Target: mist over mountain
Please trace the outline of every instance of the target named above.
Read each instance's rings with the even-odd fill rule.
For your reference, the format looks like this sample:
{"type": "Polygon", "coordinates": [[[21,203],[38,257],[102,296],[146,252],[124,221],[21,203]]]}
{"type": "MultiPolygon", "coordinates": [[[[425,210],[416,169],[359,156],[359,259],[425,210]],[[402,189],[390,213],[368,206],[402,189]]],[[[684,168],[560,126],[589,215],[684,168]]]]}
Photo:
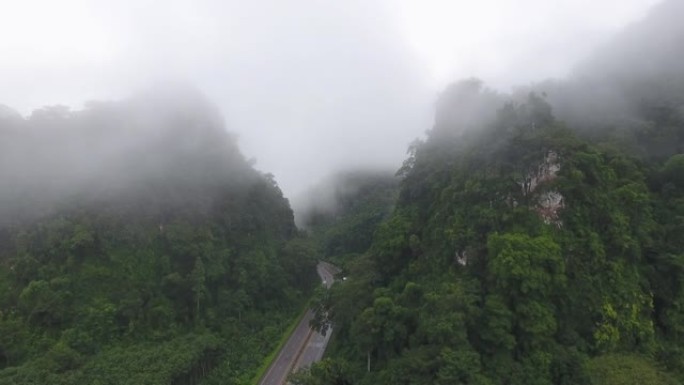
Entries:
{"type": "Polygon", "coordinates": [[[0,120],[0,132],[4,139],[0,145],[0,173],[4,181],[0,195],[3,220],[10,220],[6,210],[19,209],[19,201],[27,206],[27,215],[34,214],[66,199],[93,202],[123,198],[129,194],[147,202],[191,198],[194,191],[207,194],[220,187],[237,186],[253,183],[259,178],[257,173],[244,171],[250,168],[236,145],[234,138],[228,133],[217,110],[196,91],[186,88],[173,88],[151,91],[117,102],[91,102],[84,110],[72,111],[62,106],[46,107],[35,111],[25,119],[15,114],[8,114],[0,120]]]}
{"type": "Polygon", "coordinates": [[[419,2],[354,1],[350,3],[179,1],[162,8],[151,2],[66,1],[57,5],[14,5],[32,18],[0,17],[1,34],[0,49],[7,55],[0,73],[19,74],[11,80],[21,112],[0,104],[0,385],[75,384],[231,385],[259,382],[272,360],[290,372],[308,347],[327,348],[324,359],[282,381],[297,385],[456,384],[560,385],[675,384],[684,382],[684,31],[684,2],[669,0],[657,4],[642,18],[605,40],[606,34],[636,17],[653,1],[549,1],[419,2]],[[201,90],[170,81],[124,98],[87,102],[82,109],[52,104],[26,114],[26,104],[63,94],[65,104],[94,93],[98,83],[117,83],[110,91],[167,77],[192,80],[201,90]],[[315,274],[319,261],[331,262],[342,271],[322,286],[315,274]],[[430,83],[452,74],[465,77],[431,96],[430,83]],[[242,154],[244,150],[265,155],[267,170],[259,170],[242,154]],[[562,74],[599,39],[604,43],[576,63],[567,75],[544,81],[549,75],[562,74]],[[277,353],[294,328],[296,353],[277,353]],[[432,122],[419,126],[429,105],[434,111],[432,122]],[[285,197],[278,182],[290,191],[303,193],[285,197]],[[20,87],[32,82],[46,89],[20,87]]]}
{"type": "Polygon", "coordinates": [[[24,118],[4,107],[0,123],[0,303],[0,384],[148,383],[153,384],[213,382],[232,383],[253,375],[274,344],[273,333],[281,332],[315,282],[315,256],[295,227],[292,210],[272,176],[256,170],[245,160],[214,107],[199,92],[183,87],[171,87],[112,102],[94,102],[78,112],[58,105],[41,109],[24,118]]]}
{"type": "MultiPolygon", "coordinates": [[[[292,199],[292,205],[296,215],[295,219],[301,228],[309,228],[316,222],[320,220],[328,220],[343,215],[359,203],[359,199],[366,199],[375,195],[381,189],[383,195],[397,185],[398,179],[392,170],[373,169],[369,168],[337,172],[313,186],[307,191],[292,199]]],[[[386,200],[392,197],[385,197],[386,200]]]]}
{"type": "MultiPolygon", "coordinates": [[[[543,81],[530,87],[522,87],[518,92],[524,94],[531,90],[544,95],[552,106],[557,117],[574,128],[587,131],[626,130],[648,131],[655,126],[667,126],[684,118],[684,69],[681,64],[684,41],[684,27],[679,20],[684,11],[682,2],[669,0],[654,6],[645,18],[630,25],[577,65],[568,79],[543,81]]],[[[665,156],[684,151],[677,143],[665,138],[655,138],[647,133],[641,137],[645,142],[642,149],[646,154],[665,156]]]]}

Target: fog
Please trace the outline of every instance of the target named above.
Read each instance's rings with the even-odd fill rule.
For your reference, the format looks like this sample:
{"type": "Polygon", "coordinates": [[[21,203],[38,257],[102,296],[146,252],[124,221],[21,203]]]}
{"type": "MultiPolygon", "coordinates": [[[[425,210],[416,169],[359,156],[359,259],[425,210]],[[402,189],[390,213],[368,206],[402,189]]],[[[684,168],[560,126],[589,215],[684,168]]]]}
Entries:
{"type": "Polygon", "coordinates": [[[0,224],[13,224],[59,211],[61,207],[84,207],[107,202],[107,206],[121,208],[129,204],[150,207],[160,205],[170,208],[181,206],[202,211],[211,210],[211,200],[220,193],[236,191],[254,184],[260,175],[251,170],[232,137],[226,130],[220,111],[197,90],[186,86],[175,85],[171,87],[154,87],[128,98],[113,102],[92,102],[76,112],[65,106],[52,106],[36,110],[26,118],[6,107],[0,109],[0,175],[3,181],[0,186],[0,224]]]}
{"type": "MultiPolygon", "coordinates": [[[[295,219],[296,223],[300,228],[307,229],[321,216],[334,218],[338,215],[343,215],[361,195],[368,200],[367,195],[375,190],[389,191],[398,184],[399,179],[395,174],[395,170],[391,168],[382,169],[378,168],[364,167],[364,168],[339,171],[325,177],[317,182],[304,192],[295,197],[291,202],[293,210],[296,214],[295,219]]],[[[390,195],[387,199],[393,199],[390,195]]]]}
{"type": "MultiPolygon", "coordinates": [[[[463,104],[463,108],[440,111],[439,102],[459,93],[446,86],[458,79],[477,77],[486,85],[487,97],[501,100],[534,91],[546,94],[558,117],[578,126],[612,125],[641,118],[633,115],[635,101],[627,99],[630,90],[639,89],[638,98],[650,97],[643,90],[652,90],[654,95],[682,95],[682,83],[667,79],[681,79],[682,32],[676,20],[684,13],[680,2],[670,1],[658,6],[656,0],[591,1],[490,0],[473,3],[438,1],[387,0],[332,2],[295,0],[291,2],[267,1],[129,1],[69,0],[57,3],[42,0],[6,3],[0,18],[0,100],[3,129],[8,132],[47,117],[75,111],[86,117],[92,106],[127,105],[125,123],[135,126],[151,116],[171,116],[178,104],[163,95],[191,94],[183,101],[202,100],[193,113],[204,114],[213,126],[234,133],[240,150],[260,170],[274,175],[283,192],[299,206],[314,195],[322,202],[331,197],[306,192],[322,180],[345,170],[364,169],[390,171],[400,168],[409,144],[442,119],[459,119],[478,124],[480,104],[463,104]],[[154,108],[170,113],[153,114],[154,108]]],[[[107,154],[123,154],[128,146],[146,146],[145,130],[93,143],[78,139],[78,129],[59,139],[63,132],[46,124],[45,133],[36,132],[34,155],[11,158],[13,143],[5,143],[2,169],[20,179],[41,180],[41,188],[56,190],[88,183],[85,175],[102,173],[107,154]],[[66,169],[78,170],[77,175],[63,176],[66,169]],[[46,167],[32,167],[33,160],[46,167]]],[[[94,125],[104,132],[121,129],[120,121],[105,121],[95,123],[82,119],[78,125],[94,125]]]]}
{"type": "MultiPolygon", "coordinates": [[[[664,108],[681,108],[684,104],[684,67],[680,64],[684,58],[684,27],[681,23],[681,17],[684,13],[684,3],[676,1],[666,1],[652,8],[646,18],[631,24],[596,49],[593,53],[576,64],[566,78],[539,82],[530,88],[538,92],[544,92],[554,109],[556,116],[574,128],[601,129],[643,124],[650,113],[645,109],[664,108]]],[[[519,91],[525,93],[530,90],[526,88],[519,91]]]]}

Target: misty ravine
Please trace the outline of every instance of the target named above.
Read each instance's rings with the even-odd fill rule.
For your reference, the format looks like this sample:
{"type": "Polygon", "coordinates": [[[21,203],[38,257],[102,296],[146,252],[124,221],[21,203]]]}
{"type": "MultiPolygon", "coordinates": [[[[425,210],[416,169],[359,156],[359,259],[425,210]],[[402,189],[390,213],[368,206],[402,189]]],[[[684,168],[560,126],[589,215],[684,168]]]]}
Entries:
{"type": "MultiPolygon", "coordinates": [[[[409,69],[421,68],[378,29],[384,23],[406,27],[408,45],[418,52],[429,49],[415,29],[433,20],[440,41],[462,41],[472,29],[472,41],[445,56],[489,45],[477,31],[490,21],[519,38],[536,29],[530,19],[500,21],[501,15],[522,15],[493,0],[501,14],[453,5],[453,21],[418,5],[352,2],[348,5],[278,5],[233,7],[208,1],[195,6],[181,1],[145,20],[159,36],[169,33],[187,50],[169,49],[163,62],[201,85],[194,87],[167,81],[123,97],[88,102],[79,108],[53,104],[25,113],[0,104],[0,385],[135,384],[166,385],[250,384],[256,380],[297,385],[496,385],[672,385],[684,383],[684,65],[684,1],[648,2],[649,11],[581,55],[569,45],[540,50],[561,62],[573,55],[576,65],[554,79],[513,73],[508,80],[490,82],[466,76],[427,96],[412,85],[429,76],[409,69]],[[275,170],[260,170],[241,150],[261,148],[275,170]],[[249,68],[250,77],[216,71],[217,64],[249,68]],[[296,339],[282,355],[273,352],[293,329],[296,339]],[[221,88],[230,81],[241,85],[241,99],[221,88]],[[462,36],[449,37],[444,22],[462,26],[462,36]],[[363,25],[346,35],[347,21],[359,19],[363,25]],[[322,95],[315,91],[320,79],[332,79],[322,95]],[[431,104],[431,124],[417,117],[431,104]],[[481,15],[470,28],[459,18],[481,15]],[[408,149],[400,161],[395,152],[399,142],[408,149]],[[256,12],[266,24],[239,15],[256,12]],[[275,354],[274,370],[264,370],[275,354]]],[[[28,38],[26,52],[64,55],[87,69],[91,60],[108,72],[107,59],[131,48],[124,44],[103,44],[98,57],[86,59],[90,44],[69,52],[70,38],[53,51],[36,49],[28,38]]],[[[532,71],[555,59],[536,56],[511,43],[471,62],[491,75],[494,60],[520,48],[532,71]]],[[[607,17],[599,5],[572,17],[570,3],[563,3],[570,22],[607,17]]],[[[541,24],[559,16],[531,0],[519,7],[539,10],[541,24]]],[[[121,65],[121,76],[155,66],[156,60],[142,61],[131,68],[121,65]]],[[[561,45],[567,26],[559,23],[553,43],[561,45]]],[[[641,0],[605,8],[618,13],[641,0]]],[[[32,65],[18,61],[15,68],[27,72],[32,65]]],[[[68,23],[53,32],[61,37],[68,23]]],[[[140,38],[139,52],[150,42],[140,38]]]]}

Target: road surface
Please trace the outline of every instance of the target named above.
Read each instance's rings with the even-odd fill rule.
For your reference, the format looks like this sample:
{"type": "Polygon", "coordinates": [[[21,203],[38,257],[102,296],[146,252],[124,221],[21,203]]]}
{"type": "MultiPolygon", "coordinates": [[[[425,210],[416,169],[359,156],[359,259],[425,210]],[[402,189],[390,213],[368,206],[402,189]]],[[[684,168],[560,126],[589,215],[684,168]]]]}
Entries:
{"type": "MultiPolygon", "coordinates": [[[[282,385],[286,383],[287,377],[292,371],[309,365],[321,359],[328,341],[331,330],[329,330],[326,337],[324,337],[310,328],[309,324],[314,315],[311,310],[307,310],[304,316],[265,374],[259,382],[260,385],[282,385]]],[[[333,275],[337,268],[333,266],[321,261],[317,266],[318,273],[323,283],[329,288],[332,284],[334,279],[333,275]]]]}
{"type": "Polygon", "coordinates": [[[321,360],[327,346],[328,341],[332,332],[332,328],[329,328],[324,336],[320,333],[314,331],[307,342],[298,359],[294,366],[293,371],[296,371],[302,368],[308,367],[313,363],[321,360]]]}
{"type": "MultiPolygon", "coordinates": [[[[332,332],[332,327],[329,327],[325,336],[318,332],[314,331],[310,337],[294,365],[293,370],[295,372],[302,368],[308,367],[313,363],[321,360],[332,332]]],[[[317,267],[318,273],[328,289],[334,281],[333,272],[337,272],[337,268],[322,261],[317,267]]]]}

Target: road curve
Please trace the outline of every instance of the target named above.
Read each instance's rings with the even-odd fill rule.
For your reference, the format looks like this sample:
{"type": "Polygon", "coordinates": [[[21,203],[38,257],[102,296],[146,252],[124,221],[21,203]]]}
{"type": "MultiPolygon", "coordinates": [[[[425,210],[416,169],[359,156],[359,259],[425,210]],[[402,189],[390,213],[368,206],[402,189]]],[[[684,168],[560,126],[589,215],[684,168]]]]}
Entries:
{"type": "MultiPolygon", "coordinates": [[[[278,355],[259,382],[259,385],[282,385],[286,384],[287,376],[294,370],[309,365],[313,362],[320,360],[327,344],[330,334],[330,330],[325,338],[310,328],[309,324],[314,315],[310,309],[305,314],[281,350],[278,355]],[[318,347],[314,349],[310,347],[314,345],[318,347]]],[[[322,262],[317,265],[317,271],[323,283],[329,288],[332,284],[334,279],[333,275],[335,270],[334,266],[322,262]]]]}

